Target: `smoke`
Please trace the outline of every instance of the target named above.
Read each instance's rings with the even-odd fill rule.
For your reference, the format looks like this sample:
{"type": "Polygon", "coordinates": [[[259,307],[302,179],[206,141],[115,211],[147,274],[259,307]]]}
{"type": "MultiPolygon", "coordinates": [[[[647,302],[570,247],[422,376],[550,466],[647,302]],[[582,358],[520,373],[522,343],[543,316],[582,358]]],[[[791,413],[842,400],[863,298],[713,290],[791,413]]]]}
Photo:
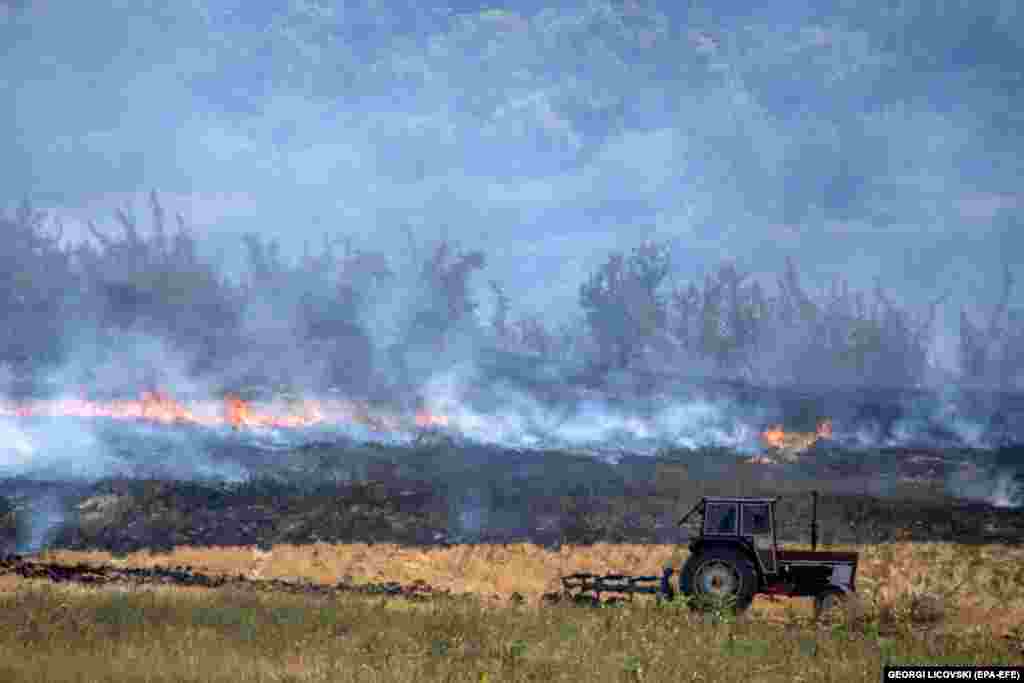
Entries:
{"type": "Polygon", "coordinates": [[[583,391],[571,392],[563,385],[552,383],[552,388],[562,390],[552,397],[540,398],[508,380],[498,381],[484,377],[478,367],[468,363],[434,376],[420,389],[430,413],[447,417],[449,429],[476,442],[515,449],[567,449],[602,454],[614,451],[651,454],[666,448],[725,447],[752,454],[758,447],[758,410],[742,410],[735,402],[664,393],[646,396],[609,392],[583,391]]]}
{"type": "MultiPolygon", "coordinates": [[[[572,384],[569,366],[549,362],[532,365],[514,357],[502,368],[465,358],[480,358],[478,339],[463,333],[442,353],[405,353],[407,370],[425,378],[413,387],[419,408],[443,419],[443,430],[471,442],[516,450],[565,449],[613,459],[624,453],[654,454],[663,449],[721,447],[752,455],[762,450],[761,432],[770,425],[779,424],[789,431],[813,431],[816,418],[830,417],[834,426],[830,444],[854,451],[885,447],[957,448],[990,451],[1003,439],[1023,440],[1021,406],[1005,400],[991,400],[957,391],[896,393],[823,390],[789,397],[783,389],[714,389],[704,383],[683,384],[663,377],[652,390],[649,381],[619,381],[599,390],[572,384]]],[[[173,427],[142,422],[44,418],[1,420],[0,475],[94,480],[106,476],[162,476],[183,479],[208,478],[239,479],[249,472],[247,464],[227,461],[221,453],[228,444],[244,445],[250,452],[285,453],[317,440],[407,446],[416,436],[409,423],[388,429],[361,423],[352,412],[326,410],[326,422],[299,429],[204,427],[193,425],[173,427]]],[[[225,376],[197,377],[189,373],[188,358],[157,338],[137,332],[116,338],[107,349],[97,344],[82,344],[67,364],[49,375],[50,383],[92,388],[95,394],[136,396],[140,387],[168,387],[175,398],[183,391],[210,399],[223,385],[225,376]]],[[[286,398],[278,397],[261,405],[277,415],[296,410],[286,398]]],[[[415,404],[411,395],[398,395],[384,413],[399,414],[415,404]]],[[[1005,493],[992,495],[1012,503],[1012,481],[989,483],[1005,493]]],[[[218,401],[208,399],[195,409],[220,410],[218,401]]],[[[313,399],[323,394],[299,387],[299,395],[313,399]]],[[[977,484],[968,489],[977,496],[977,484]]]]}
{"type": "Polygon", "coordinates": [[[25,466],[31,460],[35,445],[29,437],[12,419],[0,419],[0,471],[8,471],[25,466]]]}
{"type": "Polygon", "coordinates": [[[1024,505],[1024,486],[1011,475],[1007,473],[1001,473],[996,479],[994,488],[987,498],[987,502],[997,507],[1006,508],[1015,508],[1024,505]]]}
{"type": "Polygon", "coordinates": [[[25,424],[22,420],[0,417],[0,476],[52,480],[87,480],[117,474],[121,464],[100,441],[92,427],[83,421],[59,419],[46,420],[32,424],[25,424]]]}
{"type": "MultiPolygon", "coordinates": [[[[67,481],[86,480],[116,471],[116,463],[104,455],[96,438],[80,424],[59,420],[43,429],[36,429],[7,418],[0,418],[0,479],[67,481]]],[[[19,539],[17,552],[37,552],[44,546],[50,533],[65,521],[65,507],[59,496],[52,492],[31,492],[21,497],[25,500],[23,512],[27,534],[19,539]]]]}
{"type": "Polygon", "coordinates": [[[449,525],[448,533],[450,538],[456,542],[479,541],[488,524],[488,517],[489,503],[480,487],[470,487],[464,491],[452,496],[450,502],[450,513],[449,518],[453,521],[449,525]]]}
{"type": "Polygon", "coordinates": [[[986,467],[968,467],[957,471],[947,480],[947,489],[954,495],[965,499],[979,501],[999,508],[1016,508],[1024,506],[1024,468],[1013,469],[988,466],[986,467]]]}
{"type": "Polygon", "coordinates": [[[901,404],[899,416],[894,419],[889,427],[879,429],[874,443],[889,446],[906,446],[919,445],[936,447],[951,446],[983,449],[993,447],[992,438],[983,418],[969,414],[954,393],[947,391],[939,395],[909,399],[901,404]]]}
{"type": "MultiPolygon", "coordinates": [[[[1019,250],[1012,226],[995,248],[999,221],[1020,217],[1020,150],[1004,75],[1022,61],[1012,11],[971,4],[888,15],[842,3],[807,14],[801,4],[780,3],[742,18],[702,2],[679,15],[678,4],[554,3],[544,11],[445,13],[414,3],[381,14],[379,3],[347,2],[344,13],[288,1],[269,14],[256,3],[238,3],[237,12],[209,12],[197,3],[164,3],[158,17],[100,2],[44,11],[49,2],[0,2],[0,30],[30,29],[35,40],[12,40],[0,63],[20,97],[0,118],[20,134],[3,141],[6,200],[47,187],[55,204],[78,215],[78,229],[144,184],[167,190],[205,235],[198,247],[229,245],[244,273],[245,255],[234,228],[284,240],[285,256],[338,229],[391,256],[392,277],[364,289],[349,311],[334,272],[321,281],[300,264],[255,285],[223,349],[218,329],[224,308],[208,307],[193,271],[153,273],[124,264],[160,262],[114,255],[81,283],[29,268],[35,283],[1,276],[0,304],[13,315],[38,307],[19,302],[26,290],[67,289],[74,306],[35,326],[9,325],[12,356],[46,347],[61,328],[66,358],[35,385],[47,398],[134,398],[156,388],[215,412],[224,390],[284,393],[320,400],[373,397],[385,412],[429,411],[465,440],[513,450],[567,449],[614,461],[621,454],[719,445],[746,454],[758,453],[766,426],[813,432],[816,417],[833,419],[832,445],[858,453],[882,447],[973,449],[980,460],[1006,443],[1024,443],[1024,409],[1009,400],[970,396],[946,388],[960,357],[954,310],[965,307],[976,320],[1000,297],[992,264],[1019,250]],[[608,376],[601,390],[586,390],[569,379],[575,368],[510,358],[499,371],[482,367],[488,336],[469,301],[454,329],[444,329],[449,305],[423,277],[434,237],[483,247],[489,263],[475,278],[507,284],[512,318],[536,310],[548,328],[567,320],[580,359],[594,343],[578,319],[578,288],[612,249],[647,236],[675,243],[673,278],[700,275],[725,253],[749,273],[775,276],[786,255],[796,256],[810,298],[829,273],[841,273],[856,290],[880,275],[910,307],[929,302],[952,281],[955,299],[939,308],[926,391],[858,393],[850,387],[912,379],[911,354],[883,339],[879,356],[836,368],[804,326],[782,327],[773,346],[751,363],[755,398],[678,389],[674,380],[624,372],[608,376]],[[107,278],[180,303],[90,296],[107,278]],[[791,401],[778,386],[830,383],[831,389],[791,401]],[[353,27],[382,25],[395,28],[353,37],[353,27]],[[112,312],[131,329],[103,329],[112,312]],[[53,64],[80,64],[87,77],[53,64]]],[[[171,426],[108,420],[0,417],[0,477],[92,482],[107,476],[236,479],[311,442],[411,444],[416,433],[377,430],[339,413],[336,420],[299,429],[171,426]]],[[[950,490],[1001,505],[1021,505],[1018,462],[979,463],[975,479],[950,478],[950,490]]],[[[479,533],[483,493],[470,491],[452,504],[460,533],[479,533]]],[[[667,353],[650,364],[685,365],[692,378],[717,376],[715,362],[667,353]]],[[[0,398],[19,399],[16,373],[0,365],[0,398]]],[[[18,272],[30,254],[12,252],[0,276],[18,272]]],[[[39,529],[54,521],[53,502],[40,498],[39,529]]],[[[270,401],[273,413],[293,410],[284,402],[270,401]]],[[[468,294],[483,300],[475,280],[468,294]]]]}
{"type": "Polygon", "coordinates": [[[53,492],[34,499],[28,505],[28,535],[24,542],[17,547],[17,552],[30,553],[37,553],[46,546],[50,536],[65,520],[65,507],[59,496],[53,492]]]}
{"type": "MultiPolygon", "coordinates": [[[[832,445],[864,456],[881,447],[971,449],[970,461],[947,477],[947,490],[953,495],[1002,507],[1024,506],[1023,468],[1019,451],[993,448],[985,411],[958,393],[913,395],[881,406],[861,397],[873,410],[865,410],[848,395],[807,397],[795,402],[766,389],[761,395],[728,397],[726,392],[663,390],[646,394],[578,389],[556,383],[549,391],[531,390],[511,379],[496,381],[476,364],[467,362],[429,376],[420,388],[421,408],[448,421],[441,429],[465,441],[468,449],[476,443],[498,448],[500,452],[557,450],[584,453],[614,465],[623,454],[657,454],[661,449],[721,447],[749,455],[762,450],[761,433],[767,424],[804,425],[809,413],[833,415],[832,445]]],[[[235,430],[225,426],[165,425],[140,421],[0,417],[0,479],[91,482],[108,477],[138,477],[186,480],[241,481],[267,462],[286,467],[303,446],[310,443],[412,445],[416,435],[410,430],[381,431],[344,419],[297,429],[258,428],[235,430]]],[[[491,514],[490,494],[478,482],[488,480],[487,463],[481,471],[465,479],[454,476],[449,483],[449,538],[468,541],[481,538],[496,524],[515,523],[491,514]]],[[[47,535],[64,521],[64,508],[58,496],[37,494],[29,498],[29,536],[23,546],[34,551],[45,545],[47,535]]],[[[698,470],[708,477],[718,470],[705,453],[698,470]]],[[[552,374],[550,369],[530,375],[533,381],[552,374]]],[[[982,404],[981,408],[1006,407],[1005,403],[982,404]]],[[[129,381],[135,376],[130,369],[119,381],[129,381]]],[[[827,449],[812,457],[831,458],[827,449]]]]}
{"type": "Polygon", "coordinates": [[[17,489],[29,482],[37,482],[43,489],[32,488],[20,496],[25,499],[29,534],[24,547],[26,552],[35,552],[44,546],[49,533],[66,520],[65,502],[55,493],[46,491],[49,486],[71,484],[86,486],[106,478],[127,477],[203,481],[242,481],[249,473],[249,468],[218,455],[225,447],[207,442],[205,448],[202,440],[188,431],[141,423],[104,424],[98,421],[68,418],[19,419],[0,417],[0,481],[17,489]]]}
{"type": "MultiPolygon", "coordinates": [[[[615,462],[623,454],[655,454],[662,449],[724,447],[738,453],[754,454],[765,448],[760,435],[769,424],[779,424],[791,431],[813,431],[815,418],[830,417],[834,430],[812,457],[830,458],[831,448],[865,459],[884,447],[911,457],[916,453],[938,453],[952,470],[946,483],[950,494],[1003,507],[1022,506],[1024,457],[1006,455],[1017,451],[999,447],[1004,442],[1024,443],[1024,402],[1007,397],[979,395],[949,388],[940,391],[832,390],[799,393],[796,400],[780,389],[754,390],[754,397],[728,396],[728,390],[715,395],[700,388],[639,394],[626,391],[572,391],[564,386],[542,398],[511,380],[495,381],[470,363],[434,376],[422,388],[429,412],[448,417],[447,428],[473,441],[517,450],[570,450],[615,462]],[[972,479],[964,479],[960,464],[975,471],[972,479]]],[[[879,463],[883,467],[899,467],[898,461],[879,463]]],[[[534,384],[544,372],[531,372],[534,384]]]]}
{"type": "MultiPolygon", "coordinates": [[[[58,483],[86,485],[111,477],[151,477],[168,479],[241,481],[250,473],[246,465],[223,458],[223,443],[214,443],[216,435],[187,427],[170,427],[138,421],[95,419],[56,415],[26,417],[0,416],[0,480],[10,482],[38,482],[45,487],[24,492],[29,533],[21,549],[33,553],[45,545],[50,533],[65,521],[66,505],[58,495],[47,491],[46,485],[58,483]]],[[[32,397],[57,404],[78,400],[137,399],[142,391],[170,387],[181,396],[210,396],[213,384],[189,373],[189,358],[159,337],[138,330],[109,335],[84,326],[75,335],[76,342],[65,363],[47,373],[40,383],[46,387],[43,397],[32,397]]],[[[0,403],[16,403],[20,397],[10,395],[12,383],[7,381],[0,403]]]]}
{"type": "Polygon", "coordinates": [[[69,351],[61,364],[45,373],[43,379],[46,384],[67,395],[118,397],[138,396],[140,391],[172,387],[178,396],[208,396],[215,386],[211,378],[197,376],[191,369],[193,358],[164,338],[139,328],[126,330],[102,330],[90,325],[83,324],[74,332],[68,345],[69,351]]]}

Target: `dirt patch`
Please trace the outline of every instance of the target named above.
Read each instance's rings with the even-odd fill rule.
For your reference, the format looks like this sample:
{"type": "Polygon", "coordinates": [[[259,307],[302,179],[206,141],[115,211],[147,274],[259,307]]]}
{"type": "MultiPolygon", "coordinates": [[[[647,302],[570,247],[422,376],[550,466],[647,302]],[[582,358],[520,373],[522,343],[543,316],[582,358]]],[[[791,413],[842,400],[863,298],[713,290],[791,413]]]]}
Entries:
{"type": "Polygon", "coordinates": [[[342,593],[353,593],[417,599],[446,596],[447,592],[438,590],[422,581],[405,585],[392,581],[380,583],[354,583],[343,581],[332,585],[305,581],[298,577],[263,580],[255,580],[240,574],[234,576],[206,574],[187,566],[159,566],[141,567],[107,564],[77,563],[73,564],[25,559],[19,556],[6,556],[0,559],[0,575],[13,575],[25,580],[44,580],[58,584],[79,584],[110,587],[131,586],[168,586],[202,588],[229,588],[326,597],[342,593]]]}

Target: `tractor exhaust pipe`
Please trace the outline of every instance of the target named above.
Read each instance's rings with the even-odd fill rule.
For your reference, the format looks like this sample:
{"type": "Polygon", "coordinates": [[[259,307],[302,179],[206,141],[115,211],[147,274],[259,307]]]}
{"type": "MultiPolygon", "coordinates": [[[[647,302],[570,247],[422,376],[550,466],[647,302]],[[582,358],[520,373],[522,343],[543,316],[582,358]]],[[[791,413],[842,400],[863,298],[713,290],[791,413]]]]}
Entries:
{"type": "Polygon", "coordinates": [[[812,551],[816,550],[818,535],[818,525],[817,516],[819,492],[814,490],[812,493],[812,510],[811,533],[811,539],[812,551]]]}

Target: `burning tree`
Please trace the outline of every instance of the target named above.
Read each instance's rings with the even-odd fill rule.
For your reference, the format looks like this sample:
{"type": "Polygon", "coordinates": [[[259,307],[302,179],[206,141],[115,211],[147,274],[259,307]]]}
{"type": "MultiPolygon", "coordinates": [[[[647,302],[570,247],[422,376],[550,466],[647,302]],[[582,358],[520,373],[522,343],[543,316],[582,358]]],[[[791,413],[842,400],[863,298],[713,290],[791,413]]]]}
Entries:
{"type": "Polygon", "coordinates": [[[565,351],[571,345],[571,341],[567,336],[570,331],[563,329],[553,333],[545,326],[543,317],[537,313],[523,315],[513,322],[510,318],[510,298],[503,287],[498,282],[491,280],[489,286],[495,298],[495,308],[491,318],[491,328],[500,346],[508,349],[519,347],[548,358],[565,351]]]}
{"type": "Polygon", "coordinates": [[[685,287],[676,287],[671,294],[671,330],[676,345],[687,356],[712,360],[722,372],[730,373],[738,369],[748,370],[755,355],[764,344],[771,312],[770,304],[757,281],[747,282],[749,276],[739,272],[734,263],[724,263],[712,274],[705,277],[702,290],[692,283],[685,287]]]}
{"type": "Polygon", "coordinates": [[[915,320],[889,298],[878,279],[873,290],[875,304],[868,306],[863,292],[851,292],[848,281],[833,276],[830,291],[824,291],[817,301],[803,288],[799,271],[793,259],[787,258],[784,272],[778,279],[778,295],[766,300],[761,293],[751,293],[752,305],[759,323],[754,326],[756,342],[762,353],[755,357],[763,366],[762,371],[800,383],[829,383],[883,386],[913,386],[922,381],[927,370],[927,353],[931,340],[936,307],[948,294],[932,302],[924,320],[915,320]]]}
{"type": "Polygon", "coordinates": [[[1024,369],[1024,311],[1008,309],[1013,283],[1013,277],[1008,264],[1004,262],[1002,285],[1000,298],[991,315],[987,330],[974,325],[964,310],[960,313],[960,351],[961,371],[965,380],[972,383],[990,384],[1005,388],[1012,385],[1024,369]]]}
{"type": "Polygon", "coordinates": [[[758,282],[750,280],[729,262],[704,279],[702,290],[694,284],[674,289],[671,296],[672,331],[677,344],[685,353],[714,361],[721,372],[744,370],[760,379],[769,376],[775,379],[800,383],[838,382],[844,384],[913,385],[921,381],[925,372],[936,307],[948,294],[930,303],[927,317],[917,322],[890,300],[879,282],[874,288],[875,304],[868,308],[863,293],[852,293],[847,282],[835,276],[830,290],[817,301],[804,288],[794,259],[788,258],[774,297],[768,297],[758,282]]]}
{"type": "Polygon", "coordinates": [[[491,327],[500,344],[505,344],[512,340],[512,336],[513,330],[509,323],[510,301],[511,301],[504,288],[496,280],[491,280],[489,284],[491,290],[495,298],[495,308],[491,320],[491,327]]]}
{"type": "Polygon", "coordinates": [[[672,329],[678,344],[684,351],[694,353],[698,352],[698,340],[699,312],[701,308],[701,292],[692,282],[686,289],[678,288],[674,289],[671,295],[671,310],[675,320],[672,329]]]}
{"type": "Polygon", "coordinates": [[[247,309],[257,322],[269,318],[286,322],[261,331],[262,344],[282,349],[279,360],[288,379],[295,381],[299,366],[314,376],[302,378],[322,387],[341,386],[351,391],[364,391],[368,389],[372,372],[372,342],[363,322],[363,315],[380,287],[393,276],[386,258],[378,252],[363,252],[352,248],[351,239],[338,239],[325,235],[320,253],[314,256],[306,243],[301,261],[293,265],[282,258],[277,240],[265,240],[254,234],[246,234],[244,238],[249,260],[246,294],[247,309]],[[335,252],[340,241],[346,246],[342,255],[335,252]]]}
{"type": "Polygon", "coordinates": [[[462,252],[446,238],[437,244],[432,255],[423,263],[420,274],[420,282],[424,288],[425,296],[420,308],[414,315],[406,337],[410,341],[443,348],[450,333],[472,320],[472,316],[478,306],[469,294],[469,280],[474,271],[482,270],[486,262],[485,254],[480,251],[462,252]]]}
{"type": "Polygon", "coordinates": [[[89,229],[99,246],[83,242],[74,252],[75,261],[83,272],[89,293],[99,305],[100,323],[103,328],[119,330],[137,329],[158,334],[174,341],[178,347],[194,352],[197,369],[208,367],[235,348],[240,303],[238,293],[228,280],[220,278],[215,267],[200,260],[194,239],[180,214],[176,215],[178,232],[168,237],[165,226],[165,213],[154,190],[149,197],[153,218],[152,234],[148,237],[143,236],[130,212],[119,208],[115,214],[123,232],[120,239],[107,235],[90,222],[89,229]]]}
{"type": "Polygon", "coordinates": [[[720,266],[716,273],[705,278],[703,291],[698,293],[694,287],[686,294],[677,292],[675,298],[680,316],[686,316],[678,326],[685,335],[684,340],[690,350],[715,361],[719,368],[727,371],[747,366],[761,338],[766,311],[760,287],[755,281],[749,285],[744,283],[748,276],[740,273],[734,264],[727,263],[720,266]]]}
{"type": "Polygon", "coordinates": [[[667,305],[659,290],[669,270],[670,262],[667,245],[649,243],[636,247],[628,259],[620,252],[612,253],[606,262],[579,289],[579,300],[591,332],[598,346],[602,368],[625,369],[665,327],[667,305]]]}
{"type": "Polygon", "coordinates": [[[400,309],[393,304],[390,314],[396,321],[397,338],[387,347],[388,367],[393,374],[392,381],[399,387],[406,390],[418,387],[428,374],[450,360],[459,340],[474,336],[481,331],[475,313],[478,305],[470,294],[470,279],[474,272],[482,270],[486,261],[484,253],[480,251],[462,252],[457,245],[446,239],[437,242],[428,256],[421,259],[411,229],[407,227],[412,267],[397,279],[398,288],[392,290],[392,302],[401,302],[400,309]]]}
{"type": "Polygon", "coordinates": [[[78,278],[74,272],[68,251],[60,245],[64,231],[58,221],[56,235],[46,234],[47,214],[34,210],[26,200],[13,216],[0,216],[0,235],[4,241],[0,253],[0,309],[5,323],[0,331],[0,362],[27,369],[58,360],[61,353],[61,335],[68,305],[72,303],[68,294],[77,291],[78,278]]]}
{"type": "Polygon", "coordinates": [[[519,319],[516,323],[519,338],[527,349],[544,357],[550,356],[555,351],[556,341],[553,335],[546,329],[542,317],[536,314],[532,314],[519,319]]]}

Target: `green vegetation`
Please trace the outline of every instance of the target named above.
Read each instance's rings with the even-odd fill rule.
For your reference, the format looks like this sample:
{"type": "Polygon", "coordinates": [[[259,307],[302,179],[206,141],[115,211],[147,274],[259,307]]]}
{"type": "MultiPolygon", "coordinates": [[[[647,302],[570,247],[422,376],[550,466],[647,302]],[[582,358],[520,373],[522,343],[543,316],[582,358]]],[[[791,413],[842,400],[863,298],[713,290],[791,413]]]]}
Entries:
{"type": "Polygon", "coordinates": [[[119,593],[35,586],[0,596],[0,678],[23,681],[535,681],[742,681],[876,681],[883,662],[930,664],[1020,664],[1024,643],[1012,633],[1003,638],[985,626],[944,633],[896,604],[889,617],[874,609],[819,624],[793,613],[772,620],[759,613],[737,619],[726,611],[710,617],[692,613],[681,602],[662,604],[651,601],[593,609],[574,607],[486,607],[473,599],[451,598],[423,605],[356,597],[327,601],[291,596],[172,589],[140,590],[119,593]]]}

